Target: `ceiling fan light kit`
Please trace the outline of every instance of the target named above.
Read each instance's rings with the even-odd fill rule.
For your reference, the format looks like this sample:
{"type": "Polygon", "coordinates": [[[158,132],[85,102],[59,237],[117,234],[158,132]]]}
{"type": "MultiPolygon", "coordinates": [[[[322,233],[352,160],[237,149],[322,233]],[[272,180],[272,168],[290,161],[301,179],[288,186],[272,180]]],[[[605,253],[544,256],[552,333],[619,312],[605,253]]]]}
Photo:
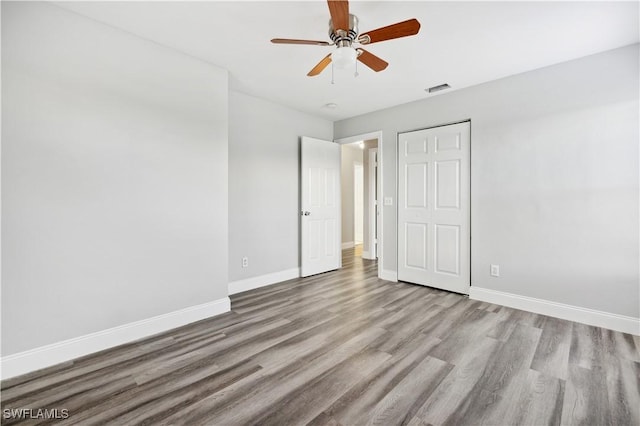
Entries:
{"type": "Polygon", "coordinates": [[[340,47],[333,51],[331,55],[331,60],[337,69],[344,69],[351,65],[355,64],[358,55],[356,51],[353,47],[349,46],[347,47],[340,47]]]}
{"type": "Polygon", "coordinates": [[[357,17],[349,13],[349,4],[347,0],[327,0],[331,18],[329,22],[329,37],[332,42],[310,40],[288,39],[277,38],[270,40],[276,44],[301,44],[325,46],[336,46],[335,50],[324,58],[306,75],[313,76],[319,75],[331,62],[336,68],[343,69],[360,61],[375,72],[383,71],[388,66],[387,62],[360,47],[354,47],[354,44],[366,45],[382,41],[415,35],[419,32],[420,24],[415,18],[373,30],[363,34],[359,34],[357,17]]]}

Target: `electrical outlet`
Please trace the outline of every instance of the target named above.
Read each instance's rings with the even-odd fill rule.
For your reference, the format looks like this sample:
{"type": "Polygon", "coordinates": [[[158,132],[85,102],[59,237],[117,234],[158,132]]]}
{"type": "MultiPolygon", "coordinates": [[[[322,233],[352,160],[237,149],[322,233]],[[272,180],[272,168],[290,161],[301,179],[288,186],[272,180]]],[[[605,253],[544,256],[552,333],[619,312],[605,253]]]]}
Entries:
{"type": "Polygon", "coordinates": [[[490,265],[490,275],[495,277],[499,277],[500,276],[499,265],[492,265],[494,264],[490,265]]]}
{"type": "Polygon", "coordinates": [[[245,268],[249,266],[249,262],[248,257],[243,257],[242,260],[242,267],[245,268]]]}

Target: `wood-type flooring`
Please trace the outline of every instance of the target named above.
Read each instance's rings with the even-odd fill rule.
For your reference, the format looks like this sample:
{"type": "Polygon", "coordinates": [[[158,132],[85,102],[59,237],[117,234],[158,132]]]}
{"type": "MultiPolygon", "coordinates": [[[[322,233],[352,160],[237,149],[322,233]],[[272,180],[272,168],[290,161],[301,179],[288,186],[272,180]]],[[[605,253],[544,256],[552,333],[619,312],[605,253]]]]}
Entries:
{"type": "Polygon", "coordinates": [[[2,382],[2,424],[111,425],[280,425],[480,425],[640,425],[640,341],[639,337],[476,301],[463,296],[416,285],[378,280],[376,263],[354,256],[354,250],[345,250],[342,270],[303,279],[297,279],[231,296],[232,312],[142,340],[2,382]],[[21,408],[68,410],[68,418],[47,421],[6,419],[4,410],[21,408]]]}

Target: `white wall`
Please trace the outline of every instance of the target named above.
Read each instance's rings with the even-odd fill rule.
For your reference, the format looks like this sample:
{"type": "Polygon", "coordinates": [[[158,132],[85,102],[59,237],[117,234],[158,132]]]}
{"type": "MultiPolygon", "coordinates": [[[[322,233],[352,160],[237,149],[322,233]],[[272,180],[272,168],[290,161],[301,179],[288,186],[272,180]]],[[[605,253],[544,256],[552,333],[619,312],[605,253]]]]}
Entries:
{"type": "Polygon", "coordinates": [[[342,222],[342,235],[341,239],[342,243],[354,244],[354,220],[355,216],[354,209],[354,166],[356,163],[363,164],[363,150],[356,144],[347,144],[341,146],[341,200],[342,222]]]}
{"type": "Polygon", "coordinates": [[[299,268],[299,178],[300,136],[307,136],[328,140],[333,140],[333,122],[318,118],[254,97],[231,91],[230,96],[229,139],[229,272],[231,282],[299,268]],[[243,269],[241,259],[245,256],[249,258],[249,267],[243,269]]]}
{"type": "Polygon", "coordinates": [[[399,132],[470,119],[472,128],[472,286],[553,301],[636,318],[640,316],[639,271],[639,116],[638,97],[639,89],[638,44],[595,55],[339,122],[335,126],[335,137],[340,138],[383,130],[384,197],[393,196],[394,206],[384,206],[384,270],[397,270],[396,223],[396,137],[399,132]],[[491,263],[501,265],[501,278],[489,277],[491,263]]]}
{"type": "Polygon", "coordinates": [[[227,297],[227,179],[228,75],[224,70],[45,3],[2,2],[2,356],[227,297]]]}

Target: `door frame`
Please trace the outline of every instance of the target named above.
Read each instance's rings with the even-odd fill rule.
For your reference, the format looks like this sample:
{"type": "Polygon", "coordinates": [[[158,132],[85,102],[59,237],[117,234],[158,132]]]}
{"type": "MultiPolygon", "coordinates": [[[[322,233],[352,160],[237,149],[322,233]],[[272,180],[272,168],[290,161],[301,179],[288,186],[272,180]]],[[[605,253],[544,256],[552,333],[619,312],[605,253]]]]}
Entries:
{"type": "MultiPolygon", "coordinates": [[[[472,279],[473,275],[472,266],[472,205],[472,140],[473,131],[471,118],[460,120],[406,130],[398,131],[396,134],[395,148],[396,156],[396,172],[395,179],[396,199],[399,192],[399,179],[400,143],[399,139],[401,133],[405,133],[430,129],[465,123],[469,122],[469,192],[468,196],[469,206],[469,287],[472,288],[472,279]]],[[[395,225],[396,235],[396,264],[399,265],[399,226],[398,203],[396,203],[396,221],[395,225]]],[[[397,271],[396,269],[396,282],[397,280],[397,271]]]]}
{"type": "MultiPolygon", "coordinates": [[[[381,153],[382,152],[383,136],[383,131],[381,130],[355,135],[334,140],[337,143],[343,145],[366,140],[377,139],[378,143],[378,167],[377,171],[378,187],[378,200],[382,200],[383,188],[383,161],[381,153]]],[[[384,251],[383,249],[384,245],[383,218],[384,209],[379,207],[377,220],[378,240],[377,250],[378,258],[378,277],[383,278],[384,272],[383,268],[384,260],[383,255],[384,251]]]]}

